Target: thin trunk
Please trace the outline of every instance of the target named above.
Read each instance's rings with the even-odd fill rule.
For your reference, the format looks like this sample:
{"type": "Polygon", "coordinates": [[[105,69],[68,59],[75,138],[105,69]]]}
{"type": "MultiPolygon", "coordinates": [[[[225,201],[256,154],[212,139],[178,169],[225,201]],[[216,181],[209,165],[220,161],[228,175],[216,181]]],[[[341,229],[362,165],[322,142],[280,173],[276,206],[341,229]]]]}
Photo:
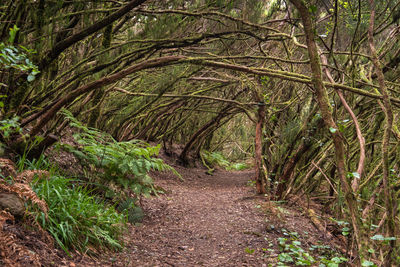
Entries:
{"type": "MultiPolygon", "coordinates": [[[[350,115],[352,119],[356,129],[357,137],[359,142],[360,148],[360,154],[359,161],[357,169],[357,173],[359,174],[359,177],[353,177],[352,188],[355,193],[357,191],[359,187],[359,183],[362,177],[364,168],[365,156],[365,140],[362,134],[360,125],[356,116],[344,97],[343,92],[340,90],[336,90],[337,93],[342,103],[346,110],[350,115]]],[[[331,83],[335,83],[335,82],[328,67],[328,61],[325,55],[321,54],[321,60],[324,65],[325,65],[323,68],[326,75],[331,83]]]]}
{"type": "Polygon", "coordinates": [[[363,248],[360,235],[358,209],[356,200],[351,187],[346,177],[345,158],[345,150],[343,137],[334,121],[332,113],[332,109],[329,103],[328,94],[322,79],[322,72],[317,47],[315,41],[315,28],[312,21],[310,12],[303,0],[290,0],[298,10],[304,25],[304,29],[312,74],[312,83],[315,89],[317,102],[326,127],[330,130],[335,149],[335,157],[338,173],[349,210],[356,244],[361,257],[363,253],[363,248]]]}
{"type": "Polygon", "coordinates": [[[298,163],[301,158],[308,150],[311,146],[311,142],[302,142],[295,152],[290,158],[288,162],[285,166],[282,176],[279,178],[279,182],[275,196],[276,200],[281,200],[283,196],[283,193],[287,190],[290,178],[292,175],[295,169],[296,164],[298,163]]]}
{"type": "Polygon", "coordinates": [[[184,148],[179,156],[179,158],[184,165],[188,165],[189,161],[189,154],[192,149],[193,145],[206,133],[208,133],[208,129],[219,123],[223,118],[229,115],[228,113],[229,113],[232,108],[231,104],[230,104],[225,107],[225,108],[221,110],[219,114],[215,117],[202,126],[201,128],[192,135],[190,139],[186,144],[184,148]]]}
{"type": "MultiPolygon", "coordinates": [[[[375,5],[374,0],[369,1],[371,7],[370,16],[370,20],[368,32],[368,38],[373,62],[378,80],[379,85],[383,98],[385,118],[385,128],[383,137],[382,148],[383,170],[383,178],[382,178],[387,218],[387,229],[390,237],[395,237],[395,215],[391,189],[390,191],[389,172],[390,167],[389,160],[389,146],[390,138],[393,122],[393,114],[389,96],[385,85],[383,72],[377,54],[373,38],[375,14],[375,5]]],[[[384,262],[384,266],[391,267],[393,260],[392,254],[396,246],[396,240],[390,240],[390,248],[384,262]]]]}
{"type": "Polygon", "coordinates": [[[257,111],[258,118],[256,126],[255,143],[255,166],[256,178],[255,176],[256,184],[256,188],[257,194],[265,194],[267,193],[266,188],[266,177],[264,171],[263,165],[262,150],[263,129],[265,118],[265,104],[260,102],[259,106],[258,107],[258,113],[257,111]]]}

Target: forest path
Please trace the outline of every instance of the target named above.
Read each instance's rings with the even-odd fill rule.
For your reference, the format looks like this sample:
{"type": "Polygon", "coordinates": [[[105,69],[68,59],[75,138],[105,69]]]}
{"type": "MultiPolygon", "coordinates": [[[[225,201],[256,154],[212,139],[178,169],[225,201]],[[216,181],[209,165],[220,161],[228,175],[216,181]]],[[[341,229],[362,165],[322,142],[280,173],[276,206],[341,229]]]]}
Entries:
{"type": "MultiPolygon", "coordinates": [[[[254,188],[247,185],[255,175],[253,171],[230,172],[219,170],[212,176],[206,174],[206,170],[199,168],[187,169],[175,166],[186,180],[182,181],[170,174],[164,173],[153,173],[155,185],[164,189],[166,193],[143,200],[142,205],[146,215],[140,225],[130,225],[124,235],[125,247],[121,252],[103,251],[93,258],[76,252],[69,258],[60,249],[56,249],[50,244],[44,244],[42,233],[19,231],[15,228],[9,228],[15,232],[27,247],[33,248],[45,260],[43,266],[83,267],[98,266],[128,267],[133,266],[145,267],[154,266],[249,266],[259,267],[278,266],[280,249],[278,243],[279,238],[286,238],[288,242],[295,241],[306,250],[312,246],[325,247],[324,253],[332,256],[337,245],[325,236],[325,231],[318,231],[306,214],[307,203],[297,197],[285,204],[279,204],[265,200],[265,197],[255,196],[254,188]]],[[[316,257],[322,255],[321,251],[317,251],[316,257]]]]}
{"type": "Polygon", "coordinates": [[[141,225],[131,226],[124,237],[126,246],[122,252],[111,254],[107,253],[92,263],[77,262],[76,266],[138,266],[142,267],[165,266],[228,266],[251,266],[258,267],[277,266],[279,251],[278,238],[282,237],[290,239],[288,234],[296,236],[295,240],[300,241],[305,250],[313,245],[334,245],[324,252],[330,254],[335,252],[333,248],[339,244],[326,237],[326,232],[317,230],[311,221],[305,214],[306,201],[298,198],[286,204],[279,204],[267,201],[262,197],[256,196],[254,188],[248,186],[248,182],[254,178],[254,171],[229,172],[222,170],[217,170],[213,176],[207,175],[205,169],[199,168],[186,168],[174,166],[185,180],[181,181],[171,174],[163,173],[152,173],[155,180],[155,185],[163,188],[167,192],[157,197],[144,199],[142,204],[146,215],[141,225]]]}
{"type": "Polygon", "coordinates": [[[156,179],[156,184],[166,190],[167,194],[144,200],[143,205],[146,216],[141,226],[133,228],[127,250],[123,253],[124,261],[131,266],[267,266],[268,260],[264,255],[262,248],[267,248],[268,243],[264,238],[266,234],[266,216],[257,205],[261,204],[262,200],[258,198],[247,198],[254,195],[254,188],[247,186],[247,182],[254,177],[254,173],[250,171],[230,172],[219,170],[212,176],[206,175],[204,169],[182,169],[184,182],[168,176],[161,176],[156,179]],[[248,252],[254,248],[254,253],[248,252]]]}

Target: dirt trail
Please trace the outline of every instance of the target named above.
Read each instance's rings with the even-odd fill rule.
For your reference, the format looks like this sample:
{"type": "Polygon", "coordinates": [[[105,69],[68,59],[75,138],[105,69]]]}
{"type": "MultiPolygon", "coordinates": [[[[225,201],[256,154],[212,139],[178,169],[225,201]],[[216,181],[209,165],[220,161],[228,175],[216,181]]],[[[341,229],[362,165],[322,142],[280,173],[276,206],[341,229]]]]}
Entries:
{"type": "Polygon", "coordinates": [[[246,199],[246,197],[253,195],[253,189],[245,185],[253,176],[253,172],[232,172],[218,171],[216,175],[205,175],[204,170],[190,169],[184,173],[185,182],[180,182],[175,179],[159,179],[156,183],[166,189],[168,193],[160,197],[147,200],[143,203],[147,214],[142,226],[136,227],[131,235],[130,256],[130,265],[135,266],[261,266],[269,261],[261,258],[261,248],[267,246],[263,236],[266,232],[265,219],[265,214],[255,207],[262,200],[246,199]],[[246,252],[246,248],[257,250],[251,254],[246,252]]]}
{"type": "Polygon", "coordinates": [[[169,174],[154,174],[156,185],[161,187],[167,192],[158,197],[154,197],[144,200],[142,204],[146,215],[141,225],[132,226],[125,236],[126,248],[121,252],[114,254],[107,253],[92,261],[86,259],[75,259],[75,266],[144,266],[253,266],[258,267],[277,266],[279,249],[278,244],[278,237],[288,237],[286,233],[297,232],[297,238],[304,246],[308,247],[314,244],[330,244],[323,232],[319,232],[304,214],[297,201],[295,206],[278,206],[259,197],[255,197],[253,188],[246,185],[255,176],[252,171],[232,172],[218,170],[213,176],[207,175],[204,169],[187,169],[176,166],[186,181],[181,181],[169,174]]]}

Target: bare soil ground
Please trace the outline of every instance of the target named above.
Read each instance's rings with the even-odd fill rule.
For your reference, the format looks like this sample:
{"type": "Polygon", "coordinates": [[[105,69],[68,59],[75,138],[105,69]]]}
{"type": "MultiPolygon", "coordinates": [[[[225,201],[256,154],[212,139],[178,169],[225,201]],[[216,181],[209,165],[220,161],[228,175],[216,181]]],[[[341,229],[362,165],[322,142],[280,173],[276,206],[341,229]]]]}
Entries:
{"type": "Polygon", "coordinates": [[[266,261],[260,258],[260,250],[252,254],[246,253],[244,249],[255,249],[265,247],[265,239],[260,235],[265,234],[265,216],[254,206],[260,201],[242,200],[246,195],[252,195],[252,189],[246,186],[247,181],[252,178],[253,172],[220,172],[213,176],[203,175],[204,170],[193,169],[187,171],[186,182],[179,182],[172,180],[159,180],[159,185],[170,192],[158,199],[150,199],[144,202],[144,207],[148,215],[141,227],[137,227],[132,235],[132,243],[130,247],[132,251],[131,259],[132,265],[143,266],[257,266],[266,261]]]}
{"type": "Polygon", "coordinates": [[[142,204],[147,216],[141,225],[131,228],[127,236],[127,248],[121,253],[103,258],[103,264],[110,264],[114,266],[276,266],[278,253],[277,237],[285,237],[284,232],[299,232],[299,238],[306,247],[312,244],[327,244],[328,240],[323,233],[317,231],[309,219],[302,214],[300,209],[276,206],[262,197],[254,196],[254,189],[248,183],[254,176],[253,171],[230,172],[219,170],[212,176],[206,174],[204,169],[191,169],[177,168],[186,181],[180,181],[170,175],[158,175],[155,183],[167,192],[157,197],[144,200],[142,204]]]}

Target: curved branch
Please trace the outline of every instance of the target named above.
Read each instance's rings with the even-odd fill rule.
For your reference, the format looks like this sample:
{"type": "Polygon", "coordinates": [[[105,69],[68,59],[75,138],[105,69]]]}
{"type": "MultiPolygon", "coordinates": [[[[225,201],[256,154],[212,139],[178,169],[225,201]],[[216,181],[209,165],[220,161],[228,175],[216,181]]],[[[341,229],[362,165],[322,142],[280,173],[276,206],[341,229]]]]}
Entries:
{"type": "Polygon", "coordinates": [[[81,95],[103,86],[108,85],[127,76],[128,75],[141,70],[157,67],[165,66],[170,64],[181,59],[181,56],[166,56],[168,57],[163,57],[149,60],[144,62],[139,63],[119,72],[114,74],[95,81],[74,90],[62,98],[55,102],[32,129],[30,133],[31,136],[38,134],[43,127],[63,106],[71,102],[72,100],[81,95]]]}
{"type": "MultiPolygon", "coordinates": [[[[392,193],[390,189],[389,176],[390,163],[389,162],[389,145],[391,132],[393,124],[393,113],[391,105],[391,101],[385,85],[383,71],[379,61],[374,43],[374,38],[375,6],[374,0],[369,0],[371,8],[370,15],[370,19],[368,31],[368,39],[372,57],[372,61],[375,69],[381,92],[383,96],[384,111],[386,120],[385,121],[385,127],[382,144],[383,175],[382,179],[383,185],[385,203],[387,215],[387,221],[388,232],[390,236],[395,236],[396,232],[395,212],[393,203],[392,193]]],[[[390,240],[390,248],[384,262],[384,266],[392,266],[393,260],[392,256],[396,246],[396,240],[390,240]]]]}
{"type": "MultiPolygon", "coordinates": [[[[352,184],[352,188],[355,193],[358,189],[359,185],[359,180],[360,182],[363,172],[364,168],[365,156],[365,140],[362,134],[360,125],[359,124],[358,120],[351,108],[344,97],[343,92],[340,90],[336,90],[337,93],[342,103],[346,110],[350,115],[354,123],[356,130],[356,132],[360,147],[360,156],[358,165],[357,172],[359,175],[359,177],[354,177],[352,184]]],[[[324,65],[323,69],[328,79],[331,83],[335,83],[330,71],[326,66],[328,65],[328,61],[326,57],[326,56],[321,54],[320,56],[321,60],[324,65]]]]}
{"type": "MultiPolygon", "coordinates": [[[[256,105],[260,104],[256,102],[242,103],[238,101],[230,99],[226,99],[222,98],[203,95],[195,95],[191,94],[187,95],[164,94],[160,96],[162,97],[173,98],[190,98],[205,99],[209,100],[234,104],[241,107],[249,105],[256,105]]],[[[159,94],[144,93],[136,92],[130,92],[126,90],[121,88],[115,87],[113,90],[121,92],[128,95],[135,96],[159,97],[159,94]]]]}
{"type": "Polygon", "coordinates": [[[147,0],[131,0],[128,4],[121,8],[117,11],[102,19],[96,22],[92,25],[81,31],[59,42],[49,51],[46,54],[40,63],[38,67],[42,70],[48,67],[52,61],[53,61],[65,50],[72,45],[82,40],[88,36],[96,32],[110,24],[123,16],[134,8],[140,5],[147,0]]]}

